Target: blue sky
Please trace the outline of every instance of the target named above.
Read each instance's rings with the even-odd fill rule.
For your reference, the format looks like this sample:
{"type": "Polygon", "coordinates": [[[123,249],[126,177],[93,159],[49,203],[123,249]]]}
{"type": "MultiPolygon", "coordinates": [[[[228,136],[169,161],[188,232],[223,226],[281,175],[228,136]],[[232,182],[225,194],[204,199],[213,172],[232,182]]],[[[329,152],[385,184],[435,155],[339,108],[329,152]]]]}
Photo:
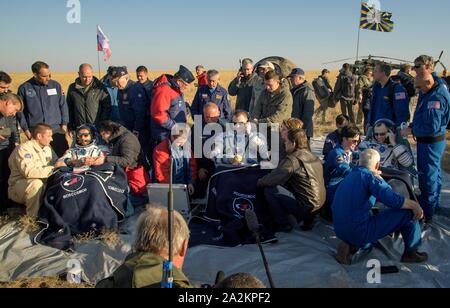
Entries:
{"type": "MultiPolygon", "coordinates": [[[[133,68],[143,63],[153,70],[175,70],[180,63],[192,68],[200,62],[210,68],[225,69],[237,69],[239,58],[250,57],[256,60],[271,55],[286,56],[305,69],[321,69],[323,62],[355,56],[360,8],[360,0],[324,0],[320,1],[304,0],[220,0],[216,1],[198,0],[185,1],[179,0],[164,1],[144,0],[81,0],[81,24],[68,24],[65,18],[69,10],[66,6],[68,0],[3,0],[0,5],[3,13],[0,22],[2,33],[2,43],[0,49],[0,69],[11,71],[28,71],[32,62],[39,59],[49,63],[53,71],[74,71],[81,62],[97,63],[96,42],[96,24],[100,24],[106,34],[110,39],[113,56],[106,65],[126,65],[133,68]]],[[[381,0],[383,10],[393,12],[395,24],[395,33],[379,33],[362,30],[360,55],[382,55],[411,60],[419,54],[430,54],[436,57],[442,49],[447,52],[443,59],[450,67],[450,34],[443,32],[450,30],[450,1],[438,0],[381,0]]],[[[333,70],[338,65],[326,65],[333,70]]]]}

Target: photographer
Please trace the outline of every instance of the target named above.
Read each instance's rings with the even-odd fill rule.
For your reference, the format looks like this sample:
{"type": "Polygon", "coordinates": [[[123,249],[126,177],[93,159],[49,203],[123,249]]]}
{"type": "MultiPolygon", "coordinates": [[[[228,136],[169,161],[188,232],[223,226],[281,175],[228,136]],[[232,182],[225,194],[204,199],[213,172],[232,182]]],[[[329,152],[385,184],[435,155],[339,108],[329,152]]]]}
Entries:
{"type": "Polygon", "coordinates": [[[254,71],[254,67],[252,59],[244,59],[242,62],[242,66],[239,71],[236,78],[230,83],[228,90],[230,96],[237,96],[236,110],[244,110],[249,112],[253,91],[254,86],[258,83],[259,79],[257,74],[254,71]]]}
{"type": "Polygon", "coordinates": [[[375,124],[373,138],[370,140],[363,141],[358,148],[362,151],[369,149],[377,150],[381,157],[381,167],[385,168],[404,169],[410,168],[413,164],[414,160],[412,155],[405,145],[397,144],[397,137],[391,128],[389,128],[386,122],[380,121],[375,124]]]}

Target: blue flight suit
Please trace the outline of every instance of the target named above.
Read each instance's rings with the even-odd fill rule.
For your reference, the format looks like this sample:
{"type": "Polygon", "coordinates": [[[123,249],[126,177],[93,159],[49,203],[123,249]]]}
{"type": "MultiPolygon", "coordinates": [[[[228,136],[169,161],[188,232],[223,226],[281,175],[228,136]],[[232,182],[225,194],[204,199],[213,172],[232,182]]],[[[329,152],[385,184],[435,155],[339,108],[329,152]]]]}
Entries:
{"type": "Polygon", "coordinates": [[[232,110],[227,90],[222,87],[219,84],[216,89],[212,89],[208,86],[201,86],[198,90],[196,94],[191,107],[191,111],[193,116],[198,115],[203,115],[203,110],[205,105],[211,102],[215,103],[218,106],[221,113],[221,118],[231,122],[232,118],[232,110]]]}
{"type": "Polygon", "coordinates": [[[112,106],[111,113],[111,121],[119,123],[121,118],[120,115],[118,101],[118,96],[119,90],[111,85],[110,78],[106,76],[102,78],[102,82],[106,88],[111,98],[111,108],[112,106]]]}
{"type": "Polygon", "coordinates": [[[375,82],[373,89],[373,96],[369,116],[369,124],[373,127],[376,122],[381,119],[388,119],[395,123],[398,128],[401,124],[409,122],[410,118],[410,111],[409,107],[410,103],[410,99],[404,87],[399,83],[394,86],[394,93],[390,93],[392,88],[391,82],[392,84],[393,82],[391,78],[383,88],[379,82],[375,82]],[[390,96],[393,94],[392,99],[390,96]]]}
{"type": "Polygon", "coordinates": [[[149,144],[150,132],[150,124],[149,105],[150,105],[145,88],[140,84],[130,80],[125,89],[118,91],[118,104],[120,115],[120,119],[119,123],[132,132],[136,134],[137,132],[142,149],[146,150],[149,144]]]}
{"type": "Polygon", "coordinates": [[[328,155],[340,142],[340,137],[339,130],[336,130],[328,135],[326,138],[323,150],[324,160],[326,160],[328,155]]]}
{"type": "Polygon", "coordinates": [[[441,78],[435,79],[436,85],[427,94],[420,93],[414,117],[414,120],[411,126],[413,133],[417,140],[417,164],[419,175],[419,186],[421,193],[419,200],[427,219],[431,219],[435,212],[439,207],[442,184],[441,161],[445,151],[446,143],[446,130],[450,117],[450,95],[441,78]]]}
{"type": "Polygon", "coordinates": [[[405,244],[405,251],[415,251],[421,245],[421,233],[420,226],[418,221],[413,221],[413,214],[411,210],[402,210],[405,198],[395,193],[385,181],[374,176],[372,172],[363,167],[358,167],[351,172],[340,185],[336,193],[332,207],[334,228],[338,238],[358,248],[364,248],[369,244],[373,244],[390,234],[400,230],[405,244]],[[377,201],[381,202],[390,209],[384,210],[374,217],[371,211],[377,201]]]}
{"type": "Polygon", "coordinates": [[[324,168],[326,191],[327,189],[327,201],[331,203],[334,199],[335,193],[340,184],[344,179],[351,171],[354,165],[354,159],[359,156],[355,153],[348,153],[343,149],[341,145],[337,145],[335,149],[330,152],[327,157],[324,168]]]}
{"type": "Polygon", "coordinates": [[[24,100],[24,109],[23,113],[19,113],[18,117],[22,129],[31,131],[37,124],[42,123],[49,125],[55,130],[59,129],[61,125],[67,125],[69,121],[69,117],[68,106],[60,84],[53,80],[49,81],[48,85],[39,84],[33,77],[18,88],[18,95],[24,100]]]}

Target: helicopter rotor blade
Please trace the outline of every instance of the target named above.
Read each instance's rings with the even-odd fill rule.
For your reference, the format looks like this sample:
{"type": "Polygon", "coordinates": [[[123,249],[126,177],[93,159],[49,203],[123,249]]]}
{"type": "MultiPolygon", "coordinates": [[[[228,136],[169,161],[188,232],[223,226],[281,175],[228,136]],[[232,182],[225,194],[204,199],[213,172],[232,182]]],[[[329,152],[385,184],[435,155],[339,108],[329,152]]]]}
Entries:
{"type": "Polygon", "coordinates": [[[356,59],[356,57],[351,57],[353,58],[349,58],[338,60],[332,61],[330,62],[322,63],[322,65],[331,64],[342,62],[350,60],[356,59]]]}
{"type": "Polygon", "coordinates": [[[372,58],[377,58],[391,60],[398,61],[404,63],[414,63],[411,61],[409,61],[401,59],[394,58],[382,56],[372,56],[372,58]]]}

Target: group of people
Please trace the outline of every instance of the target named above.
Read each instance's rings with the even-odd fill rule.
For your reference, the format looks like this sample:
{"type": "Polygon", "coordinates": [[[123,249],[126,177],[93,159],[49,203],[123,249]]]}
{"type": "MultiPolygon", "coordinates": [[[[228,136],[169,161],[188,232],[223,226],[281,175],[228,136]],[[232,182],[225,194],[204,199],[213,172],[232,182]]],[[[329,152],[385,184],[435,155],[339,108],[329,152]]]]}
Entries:
{"type": "MultiPolygon", "coordinates": [[[[438,207],[442,182],[441,166],[450,114],[450,94],[445,81],[434,73],[434,63],[432,57],[422,56],[416,59],[414,84],[419,98],[413,121],[410,122],[410,94],[405,83],[392,78],[390,65],[380,62],[357,80],[348,64],[344,65],[333,91],[327,69],[310,86],[302,68],[295,68],[285,79],[271,62],[262,62],[255,68],[252,59],[244,59],[236,77],[226,90],[220,83],[220,73],[216,70],[205,71],[201,65],[197,67],[198,90],[191,105],[186,102],[184,93],[196,78],[184,65],[173,75],[164,74],[154,81],[149,80],[147,67],[139,67],[136,72],[138,82],[132,81],[126,67],[110,67],[106,76],[100,80],[94,77],[90,64],[81,64],[78,77],[65,94],[58,82],[52,80],[48,64],[37,61],[32,67],[33,77],[19,87],[18,96],[7,90],[12,81],[6,73],[0,72],[0,194],[2,207],[12,201],[25,205],[29,215],[37,217],[46,181],[53,172],[61,167],[84,168],[101,165],[107,162],[116,164],[126,171],[133,195],[145,195],[148,182],[167,183],[171,177],[176,184],[185,184],[191,196],[200,198],[205,195],[209,180],[220,164],[230,167],[258,164],[279,152],[281,159],[272,172],[259,180],[257,186],[263,191],[278,232],[290,232],[293,228],[288,216],[293,215],[304,231],[312,230],[316,216],[326,203],[330,206],[337,236],[343,241],[338,250],[338,261],[347,264],[354,249],[362,248],[395,231],[400,231],[406,244],[402,262],[424,262],[428,254],[417,251],[420,245],[420,219],[424,218],[429,224],[438,207]],[[414,159],[408,147],[400,140],[411,135],[417,140],[420,195],[418,203],[396,191],[383,178],[382,168],[406,170],[415,166],[414,159]],[[336,122],[339,129],[328,136],[324,149],[324,162],[310,151],[310,140],[314,133],[314,115],[321,115],[324,121],[330,102],[340,101],[343,113],[336,122]],[[266,123],[271,130],[280,128],[281,147],[275,147],[255,127],[266,123]],[[365,118],[364,131],[371,132],[373,138],[361,142],[362,132],[355,124],[365,118]],[[390,209],[375,215],[371,211],[377,201],[390,209]],[[195,153],[197,148],[206,148],[211,137],[215,142],[208,152],[195,153]],[[211,124],[220,128],[233,127],[217,134],[206,128],[211,124]],[[20,143],[19,127],[30,141],[20,143]],[[233,111],[229,96],[236,96],[237,104],[233,111]],[[355,101],[361,107],[357,118],[353,111],[355,101]],[[320,101],[320,108],[315,112],[315,97],[320,101]],[[74,137],[73,145],[69,146],[67,137],[74,137]],[[352,198],[348,198],[349,191],[355,192],[352,198]],[[192,126],[190,118],[198,119],[192,126]],[[370,80],[373,72],[375,83],[370,80]]],[[[121,267],[113,279],[127,279],[114,285],[129,285],[133,276],[133,286],[149,286],[160,273],[143,272],[135,265],[141,263],[156,269],[167,255],[166,245],[148,231],[152,224],[164,231],[163,209],[152,209],[143,214],[139,223],[136,251],[125,263],[134,265],[121,267]]],[[[179,216],[176,221],[175,266],[181,270],[190,233],[179,216]]],[[[176,272],[180,285],[187,285],[188,281],[181,272],[176,272]]]]}

